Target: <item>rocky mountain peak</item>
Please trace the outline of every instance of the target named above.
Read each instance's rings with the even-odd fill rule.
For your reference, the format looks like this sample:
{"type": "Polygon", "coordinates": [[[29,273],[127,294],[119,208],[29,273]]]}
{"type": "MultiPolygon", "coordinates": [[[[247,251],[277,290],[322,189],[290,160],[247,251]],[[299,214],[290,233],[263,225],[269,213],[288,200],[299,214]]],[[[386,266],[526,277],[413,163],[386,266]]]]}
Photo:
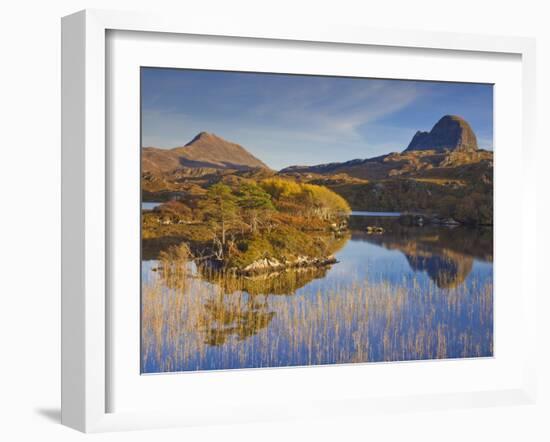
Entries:
{"type": "Polygon", "coordinates": [[[446,150],[464,152],[472,152],[478,150],[477,138],[471,127],[467,121],[460,117],[455,115],[444,115],[434,126],[430,132],[417,131],[405,151],[431,150],[442,151],[446,150]]]}

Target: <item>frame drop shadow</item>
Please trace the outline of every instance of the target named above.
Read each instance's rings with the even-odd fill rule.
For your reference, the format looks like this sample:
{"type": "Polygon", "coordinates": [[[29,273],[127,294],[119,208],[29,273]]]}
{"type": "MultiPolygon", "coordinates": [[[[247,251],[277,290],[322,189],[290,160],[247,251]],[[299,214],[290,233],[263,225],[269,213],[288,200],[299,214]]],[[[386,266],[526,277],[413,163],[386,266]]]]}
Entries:
{"type": "Polygon", "coordinates": [[[35,413],[41,416],[47,420],[54,423],[61,423],[61,412],[60,408],[37,408],[36,410],[35,408],[35,413]]]}

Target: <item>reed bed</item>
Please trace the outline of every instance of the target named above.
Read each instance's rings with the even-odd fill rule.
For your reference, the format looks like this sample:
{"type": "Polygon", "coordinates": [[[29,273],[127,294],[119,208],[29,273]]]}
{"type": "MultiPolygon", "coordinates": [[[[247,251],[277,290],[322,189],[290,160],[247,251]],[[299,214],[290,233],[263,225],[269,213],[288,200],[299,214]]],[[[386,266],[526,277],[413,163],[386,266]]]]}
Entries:
{"type": "Polygon", "coordinates": [[[196,370],[313,365],[341,363],[477,357],[491,356],[493,352],[493,289],[491,280],[475,280],[452,289],[440,289],[431,281],[413,276],[394,283],[352,279],[345,283],[324,284],[320,290],[305,285],[289,297],[269,294],[250,294],[242,290],[227,291],[227,281],[203,280],[189,267],[181,273],[168,272],[166,281],[161,271],[144,283],[142,293],[142,371],[146,373],[196,370]]]}

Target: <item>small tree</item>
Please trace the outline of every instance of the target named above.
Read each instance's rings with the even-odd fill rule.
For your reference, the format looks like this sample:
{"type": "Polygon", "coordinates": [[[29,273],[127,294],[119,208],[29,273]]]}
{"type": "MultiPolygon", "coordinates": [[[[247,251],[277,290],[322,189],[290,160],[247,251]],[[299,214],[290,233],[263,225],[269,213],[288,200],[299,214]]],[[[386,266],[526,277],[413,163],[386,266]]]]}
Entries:
{"type": "Polygon", "coordinates": [[[252,184],[242,184],[239,190],[239,195],[238,204],[244,212],[244,217],[249,220],[252,233],[257,233],[258,225],[274,208],[270,195],[259,186],[252,184]]]}
{"type": "Polygon", "coordinates": [[[206,214],[215,224],[216,228],[219,232],[220,236],[219,240],[222,250],[226,243],[226,237],[227,231],[234,220],[236,216],[237,208],[237,200],[230,187],[222,183],[218,183],[209,187],[207,193],[206,198],[203,203],[206,214]]]}

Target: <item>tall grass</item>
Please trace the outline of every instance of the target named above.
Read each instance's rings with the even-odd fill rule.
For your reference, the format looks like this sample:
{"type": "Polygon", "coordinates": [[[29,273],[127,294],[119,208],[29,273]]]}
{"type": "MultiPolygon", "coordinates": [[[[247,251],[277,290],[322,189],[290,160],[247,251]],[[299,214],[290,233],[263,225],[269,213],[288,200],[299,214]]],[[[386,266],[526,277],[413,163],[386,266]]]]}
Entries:
{"type": "Polygon", "coordinates": [[[432,282],[420,281],[415,277],[405,278],[398,283],[362,281],[336,283],[315,292],[307,285],[291,296],[253,295],[238,289],[228,293],[227,286],[218,281],[206,282],[190,272],[189,264],[181,281],[171,273],[167,282],[161,272],[143,286],[142,309],[142,359],[144,372],[155,372],[340,363],[490,356],[493,352],[492,282],[473,281],[453,289],[440,289],[432,282]]]}

